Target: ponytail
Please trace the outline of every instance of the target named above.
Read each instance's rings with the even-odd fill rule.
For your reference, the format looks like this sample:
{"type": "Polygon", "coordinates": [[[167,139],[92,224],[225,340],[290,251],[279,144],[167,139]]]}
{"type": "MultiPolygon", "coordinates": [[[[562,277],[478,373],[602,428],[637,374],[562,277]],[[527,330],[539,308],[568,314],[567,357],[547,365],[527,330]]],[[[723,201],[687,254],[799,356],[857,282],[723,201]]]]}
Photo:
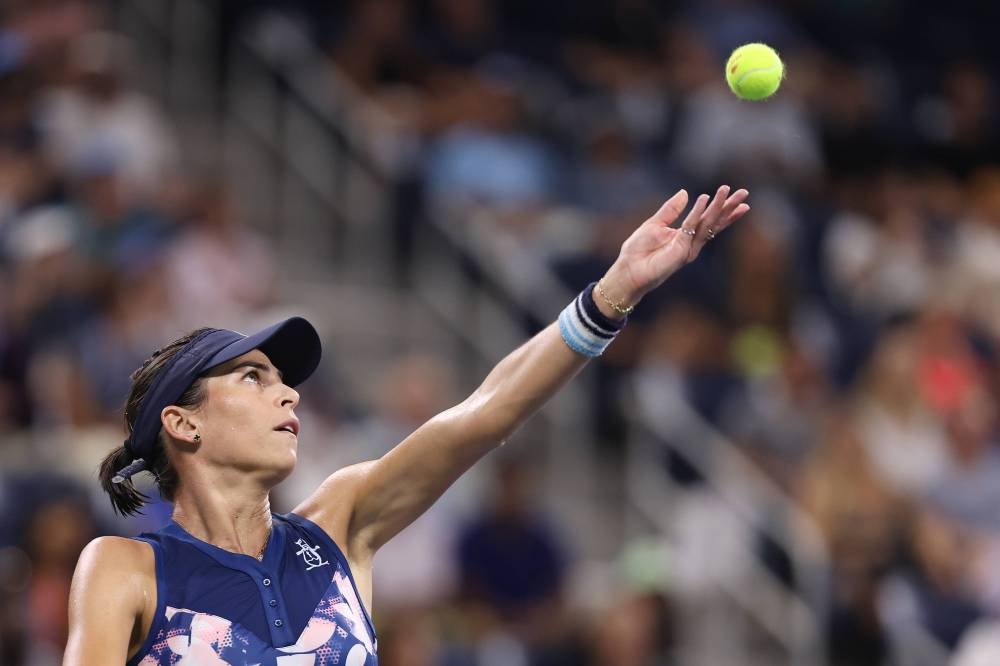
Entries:
{"type": "Polygon", "coordinates": [[[100,464],[99,477],[102,488],[109,495],[112,506],[116,512],[123,516],[139,513],[148,497],[136,489],[131,476],[116,484],[113,480],[118,471],[132,462],[131,454],[126,450],[124,446],[120,446],[109,453],[100,464]]]}
{"type": "MultiPolygon", "coordinates": [[[[128,450],[122,445],[111,451],[102,462],[99,469],[99,479],[102,487],[109,496],[112,506],[122,517],[139,513],[149,497],[135,488],[132,477],[115,479],[119,471],[135,462],[128,450]]],[[[131,435],[139,408],[159,372],[174,355],[178,353],[192,340],[208,329],[198,329],[172,342],[154,353],[131,376],[132,384],[124,412],[125,430],[131,435]]],[[[145,461],[144,469],[153,474],[161,497],[168,501],[173,501],[180,481],[178,474],[170,462],[160,433],[160,445],[155,447],[150,459],[145,461]]],[[[177,401],[177,406],[191,408],[199,406],[206,397],[202,378],[194,381],[177,401]]]]}

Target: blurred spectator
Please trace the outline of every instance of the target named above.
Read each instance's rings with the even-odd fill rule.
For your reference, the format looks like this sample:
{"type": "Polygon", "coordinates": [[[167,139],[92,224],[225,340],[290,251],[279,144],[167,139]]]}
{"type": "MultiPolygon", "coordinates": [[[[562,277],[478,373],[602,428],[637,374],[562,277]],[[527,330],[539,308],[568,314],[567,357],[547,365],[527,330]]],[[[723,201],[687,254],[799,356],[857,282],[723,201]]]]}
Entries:
{"type": "Polygon", "coordinates": [[[0,95],[6,101],[0,110],[0,230],[4,229],[12,217],[25,208],[41,201],[52,187],[53,172],[37,152],[40,136],[38,124],[33,107],[40,83],[34,74],[26,69],[0,73],[0,95]]]}
{"type": "Polygon", "coordinates": [[[583,208],[596,214],[615,215],[628,215],[631,220],[641,211],[656,206],[662,193],[656,174],[649,163],[639,153],[639,145],[628,135],[620,120],[592,120],[593,127],[586,131],[582,158],[574,169],[577,173],[574,200],[583,208]]]}
{"type": "Polygon", "coordinates": [[[432,0],[431,5],[432,20],[425,36],[427,48],[433,52],[435,61],[442,65],[460,68],[476,67],[484,58],[503,48],[502,31],[499,24],[498,9],[488,0],[432,0]]]}
{"type": "Polygon", "coordinates": [[[12,0],[4,6],[3,23],[4,53],[6,57],[2,64],[12,68],[28,63],[33,65],[47,63],[59,55],[68,43],[98,26],[104,17],[99,4],[85,0],[48,0],[44,2],[34,2],[23,0],[12,0]]]}
{"type": "Polygon", "coordinates": [[[122,68],[134,58],[124,37],[110,32],[94,32],[77,38],[71,45],[68,57],[69,69],[67,85],[53,90],[43,99],[40,114],[46,151],[54,163],[65,168],[72,174],[84,170],[98,156],[117,165],[122,175],[123,196],[127,198],[149,196],[177,164],[177,142],[163,117],[151,101],[125,84],[122,68]]]}
{"type": "Polygon", "coordinates": [[[436,617],[426,608],[409,608],[403,607],[390,612],[380,617],[379,632],[379,663],[388,666],[436,666],[443,663],[440,633],[435,625],[436,617]]]}
{"type": "Polygon", "coordinates": [[[928,144],[927,159],[965,176],[973,169],[993,162],[1000,149],[1000,134],[996,131],[997,111],[995,83],[980,64],[971,60],[952,63],[944,69],[939,90],[920,99],[914,107],[914,124],[928,144]]]}
{"type": "Polygon", "coordinates": [[[1000,254],[1000,169],[996,166],[985,166],[973,172],[968,181],[966,197],[968,201],[966,216],[957,227],[951,264],[952,268],[948,288],[955,291],[966,317],[974,323],[986,328],[993,336],[1000,335],[1000,303],[997,299],[997,288],[1000,284],[1000,271],[995,258],[1000,254]]]}
{"type": "Polygon", "coordinates": [[[985,613],[976,600],[967,559],[974,544],[974,535],[961,525],[949,520],[933,509],[923,509],[918,512],[910,526],[907,543],[913,566],[896,574],[889,580],[884,596],[882,612],[888,625],[897,630],[908,622],[916,622],[949,649],[955,647],[964,631],[985,613]]]}
{"type": "Polygon", "coordinates": [[[79,203],[75,210],[80,222],[80,228],[77,252],[88,262],[93,281],[99,284],[113,278],[112,273],[117,270],[128,270],[147,261],[158,252],[173,232],[171,224],[156,210],[127,196],[119,166],[98,159],[87,165],[72,184],[79,203]]]}
{"type": "Polygon", "coordinates": [[[599,619],[595,620],[585,659],[581,662],[589,666],[669,666],[675,663],[673,656],[674,648],[669,604],[663,596],[655,593],[625,595],[612,602],[599,619]]]}
{"type": "Polygon", "coordinates": [[[376,96],[395,86],[416,86],[422,83],[429,61],[418,46],[410,30],[413,18],[413,4],[404,0],[359,0],[351,3],[339,40],[333,47],[332,56],[340,71],[345,74],[360,88],[368,94],[376,96]]]}
{"type": "MultiPolygon", "coordinates": [[[[375,595],[378,602],[393,606],[428,604],[449,594],[454,587],[455,571],[451,550],[456,524],[468,509],[470,477],[454,484],[438,502],[380,550],[376,558],[375,595]]],[[[355,460],[371,459],[383,455],[433,416],[457,402],[455,379],[440,357],[411,352],[392,359],[385,367],[377,383],[374,405],[369,415],[354,426],[345,428],[339,435],[338,439],[355,460]]]]}
{"type": "Polygon", "coordinates": [[[68,603],[69,587],[78,556],[87,542],[96,536],[97,528],[89,511],[77,496],[51,498],[36,506],[27,517],[23,529],[24,549],[31,562],[31,574],[25,594],[25,636],[27,647],[26,663],[53,663],[60,658],[66,642],[68,631],[68,603]]]}
{"type": "Polygon", "coordinates": [[[798,496],[819,527],[825,539],[833,567],[828,642],[832,663],[838,666],[879,666],[888,654],[888,642],[880,625],[877,605],[880,581],[894,560],[897,527],[903,515],[901,502],[876,472],[861,442],[849,423],[834,415],[825,426],[822,444],[812,457],[802,474],[798,496]]]}
{"type": "Polygon", "coordinates": [[[10,286],[7,292],[7,325],[10,332],[22,333],[34,345],[43,345],[62,332],[73,329],[89,313],[90,301],[87,267],[75,250],[80,240],[80,233],[69,211],[57,206],[47,206],[30,210],[15,220],[7,235],[4,250],[10,261],[10,286]]]}
{"type": "MultiPolygon", "coordinates": [[[[781,221],[774,208],[770,207],[754,215],[733,232],[731,243],[727,248],[730,252],[729,261],[730,279],[727,286],[725,309],[734,328],[747,327],[760,327],[780,336],[790,329],[796,302],[794,267],[791,262],[790,240],[780,226],[781,221]]],[[[738,331],[735,343],[740,343],[738,331]]],[[[745,359],[752,365],[752,359],[745,359]]]]}
{"type": "Polygon", "coordinates": [[[982,390],[975,390],[967,394],[948,417],[945,424],[951,464],[943,478],[928,489],[928,500],[950,516],[981,529],[1000,534],[1000,522],[994,508],[1000,505],[1000,456],[995,439],[997,432],[996,407],[982,390]]]}
{"type": "Polygon", "coordinates": [[[865,370],[857,401],[857,426],[859,435],[875,471],[892,488],[902,493],[921,494],[943,478],[948,466],[948,458],[942,426],[938,417],[931,411],[918,390],[920,354],[918,332],[913,325],[902,324],[885,333],[865,370]]]}
{"type": "Polygon", "coordinates": [[[525,461],[507,459],[499,463],[491,500],[484,512],[465,527],[459,539],[458,552],[462,598],[485,604],[502,618],[524,629],[530,627],[531,619],[559,600],[561,594],[566,562],[563,546],[550,525],[535,513],[532,503],[532,471],[525,461]]]}
{"type": "Polygon", "coordinates": [[[112,282],[107,286],[102,317],[92,319],[76,334],[73,355],[85,387],[84,395],[101,421],[117,424],[121,417],[121,410],[130,385],[129,378],[161,341],[179,328],[171,308],[163,307],[169,300],[162,259],[150,256],[148,265],[139,266],[115,276],[112,282]]]}
{"type": "Polygon", "coordinates": [[[884,322],[893,315],[912,313],[929,297],[935,268],[926,221],[921,211],[916,208],[910,183],[897,173],[887,172],[882,175],[875,186],[852,191],[858,199],[850,202],[851,207],[839,213],[830,222],[824,244],[824,261],[834,292],[861,313],[874,316],[884,322]]]}
{"type": "Polygon", "coordinates": [[[478,90],[480,100],[478,105],[469,109],[471,113],[435,139],[429,150],[426,166],[427,187],[432,201],[445,209],[456,207],[467,209],[474,205],[488,205],[506,213],[510,224],[530,224],[527,214],[548,203],[558,184],[554,160],[543,141],[528,131],[523,102],[516,88],[516,81],[506,79],[514,74],[507,70],[509,63],[498,61],[481,66],[479,76],[472,83],[478,90]],[[489,168],[478,168],[487,163],[489,168]]]}
{"type": "Polygon", "coordinates": [[[166,280],[171,286],[165,298],[182,329],[193,329],[203,322],[205,313],[210,312],[216,325],[242,327],[249,315],[275,303],[278,263],[272,245],[266,238],[245,225],[238,204],[226,188],[217,185],[206,187],[197,195],[190,218],[165,258],[166,280]]]}
{"type": "Polygon", "coordinates": [[[801,474],[802,466],[818,446],[824,422],[831,407],[832,399],[831,388],[814,359],[809,358],[802,347],[791,341],[779,348],[777,366],[773,372],[764,372],[752,378],[727,400],[719,422],[782,487],[792,488],[801,474]]]}

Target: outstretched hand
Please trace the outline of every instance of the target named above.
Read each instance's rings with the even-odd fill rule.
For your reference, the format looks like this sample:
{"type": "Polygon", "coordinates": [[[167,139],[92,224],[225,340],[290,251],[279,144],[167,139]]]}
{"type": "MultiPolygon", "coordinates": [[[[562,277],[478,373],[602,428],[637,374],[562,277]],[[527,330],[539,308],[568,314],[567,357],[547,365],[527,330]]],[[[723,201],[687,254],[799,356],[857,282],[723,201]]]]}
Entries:
{"type": "Polygon", "coordinates": [[[618,258],[602,280],[604,289],[618,302],[633,304],[679,269],[696,258],[705,244],[746,213],[750,207],[745,201],[749,191],[740,189],[730,194],[730,186],[722,185],[712,198],[705,194],[700,195],[679,227],[672,226],[687,206],[689,196],[685,190],[680,190],[664,203],[658,211],[635,230],[623,244],[618,258]]]}

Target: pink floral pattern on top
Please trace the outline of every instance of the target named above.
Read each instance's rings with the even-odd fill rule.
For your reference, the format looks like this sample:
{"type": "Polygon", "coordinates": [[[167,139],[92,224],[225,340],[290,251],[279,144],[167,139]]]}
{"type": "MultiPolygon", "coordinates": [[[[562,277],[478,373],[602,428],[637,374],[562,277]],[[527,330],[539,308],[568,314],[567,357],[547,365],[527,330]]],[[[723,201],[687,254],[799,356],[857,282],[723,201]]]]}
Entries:
{"type": "Polygon", "coordinates": [[[364,612],[349,578],[338,567],[328,588],[296,642],[291,645],[278,648],[272,647],[241,625],[214,615],[166,606],[164,623],[145,657],[139,662],[140,666],[180,665],[185,666],[228,666],[234,664],[253,664],[281,666],[377,666],[376,646],[364,619],[364,612]]]}

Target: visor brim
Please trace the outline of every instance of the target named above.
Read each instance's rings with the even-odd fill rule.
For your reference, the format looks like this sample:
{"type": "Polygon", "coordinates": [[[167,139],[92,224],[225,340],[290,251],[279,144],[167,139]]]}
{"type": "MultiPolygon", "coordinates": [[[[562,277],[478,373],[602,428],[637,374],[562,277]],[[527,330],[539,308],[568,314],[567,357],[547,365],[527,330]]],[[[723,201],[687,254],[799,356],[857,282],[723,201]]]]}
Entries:
{"type": "Polygon", "coordinates": [[[231,344],[216,353],[209,361],[206,367],[211,368],[258,349],[268,356],[271,362],[282,374],[282,382],[291,387],[295,387],[305,381],[318,367],[322,354],[322,346],[320,338],[312,324],[302,317],[291,317],[231,344]]]}

